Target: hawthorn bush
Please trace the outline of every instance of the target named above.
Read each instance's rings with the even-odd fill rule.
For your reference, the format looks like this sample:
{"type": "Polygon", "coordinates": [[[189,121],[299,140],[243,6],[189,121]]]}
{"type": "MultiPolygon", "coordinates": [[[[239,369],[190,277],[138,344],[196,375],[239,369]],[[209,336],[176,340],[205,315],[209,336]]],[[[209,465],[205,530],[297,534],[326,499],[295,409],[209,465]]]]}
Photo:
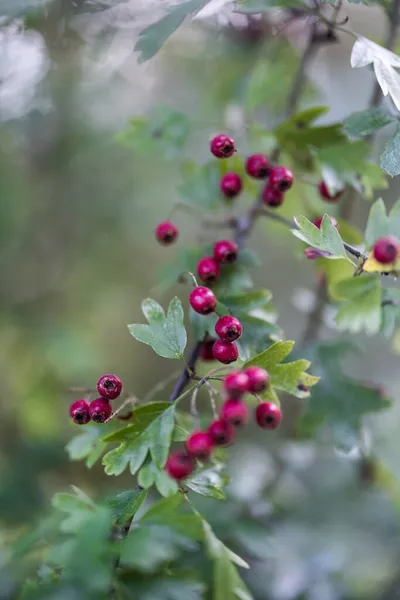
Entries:
{"type": "MultiPolygon", "coordinates": [[[[389,23],[385,48],[354,32],[342,2],[311,3],[258,0],[236,0],[234,11],[247,15],[269,14],[271,7],[283,7],[286,21],[307,19],[308,41],[287,92],[286,106],[278,124],[269,132],[253,116],[263,98],[256,64],[248,79],[242,110],[246,117],[246,136],[209,126],[209,160],[202,165],[183,154],[191,119],[173,109],[164,109],[152,117],[134,119],[118,139],[135,150],[179,162],[182,178],[178,201],[171,214],[164,214],[161,202],[153,242],[165,246],[164,290],[179,282],[181,293],[163,305],[151,297],[142,301],[145,323],[127,325],[131,336],[154,350],[154,376],[143,399],[126,391],[118,374],[104,374],[73,399],[68,412],[78,431],[66,447],[71,460],[84,460],[88,468],[100,463],[108,477],[131,473],[132,487],[112,497],[93,499],[78,487],[54,495],[52,511],[38,523],[37,528],[6,540],[0,556],[0,598],[59,600],[124,599],[162,600],[341,599],[398,597],[399,514],[399,482],[378,458],[370,442],[369,424],[376,413],[390,407],[390,400],[381,384],[362,383],[346,375],[342,363],[355,344],[348,336],[319,339],[325,307],[335,306],[337,332],[382,336],[399,346],[400,291],[395,285],[400,261],[400,200],[388,210],[381,199],[373,201],[363,234],[350,224],[352,209],[360,199],[372,202],[376,191],[387,187],[387,177],[400,174],[400,139],[397,131],[385,146],[378,165],[371,159],[371,139],[377,130],[398,121],[400,105],[398,78],[399,57],[393,53],[400,12],[399,1],[380,3],[389,23]],[[286,340],[268,289],[254,287],[249,271],[264,262],[251,248],[251,235],[260,222],[271,220],[281,226],[281,235],[298,237],[298,253],[317,272],[315,298],[303,336],[295,342],[286,340]],[[376,82],[368,110],[349,115],[343,122],[320,125],[317,120],[330,109],[325,106],[300,107],[309,65],[321,46],[336,40],[340,31],[354,37],[351,66],[373,66],[376,82]],[[229,487],[225,464],[243,428],[252,423],[261,430],[270,453],[272,474],[256,497],[244,500],[229,487]],[[180,212],[189,213],[200,233],[189,248],[180,241],[180,212]],[[158,381],[157,360],[169,360],[179,364],[179,373],[158,381]]],[[[188,0],[172,5],[163,17],[140,32],[136,47],[140,61],[150,60],[179,26],[209,4],[207,0],[188,0]]],[[[106,10],[103,4],[79,2],[78,9],[106,10]]]]}

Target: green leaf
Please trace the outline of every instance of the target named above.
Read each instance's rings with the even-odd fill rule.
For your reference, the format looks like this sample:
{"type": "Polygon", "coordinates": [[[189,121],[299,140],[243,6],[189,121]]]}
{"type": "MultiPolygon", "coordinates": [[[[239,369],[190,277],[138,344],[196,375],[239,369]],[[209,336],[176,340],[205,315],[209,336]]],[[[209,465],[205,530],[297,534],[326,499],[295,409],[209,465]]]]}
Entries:
{"type": "Polygon", "coordinates": [[[345,132],[350,136],[355,137],[362,137],[371,135],[386,125],[391,123],[396,119],[391,115],[390,115],[384,107],[375,107],[366,110],[353,113],[344,120],[343,124],[345,132]]]}
{"type": "Polygon", "coordinates": [[[272,293],[268,290],[262,289],[260,290],[256,290],[241,294],[236,294],[225,296],[220,300],[233,312],[239,311],[248,313],[256,309],[264,307],[272,300],[272,293]]]}
{"type": "Polygon", "coordinates": [[[114,519],[117,525],[122,525],[129,521],[138,511],[146,499],[148,491],[135,489],[123,492],[108,501],[107,504],[111,510],[113,519],[114,519]]]}
{"type": "Polygon", "coordinates": [[[81,460],[85,458],[87,467],[90,468],[94,465],[103,453],[106,447],[101,438],[104,434],[104,426],[91,423],[86,425],[84,431],[80,434],[72,438],[68,443],[66,447],[70,460],[81,460]]]}
{"type": "Polygon", "coordinates": [[[221,161],[212,161],[203,165],[192,162],[188,162],[183,165],[182,170],[183,183],[177,189],[185,201],[205,210],[213,210],[222,207],[222,199],[219,187],[222,171],[221,161]]]}
{"type": "Polygon", "coordinates": [[[145,299],[142,303],[142,310],[150,325],[128,325],[129,332],[139,341],[151,346],[156,353],[165,358],[176,359],[183,359],[183,353],[186,346],[187,338],[186,331],[184,325],[184,315],[181,302],[176,296],[169,304],[168,312],[166,317],[161,306],[155,301],[149,298],[145,299]]]}
{"type": "Polygon", "coordinates": [[[225,265],[223,271],[223,275],[213,287],[213,290],[217,297],[220,297],[250,290],[254,285],[247,269],[242,266],[234,264],[236,265],[225,265]]]}
{"type": "Polygon", "coordinates": [[[295,221],[298,229],[291,231],[294,235],[311,246],[329,254],[325,258],[334,259],[348,259],[342,240],[337,229],[332,223],[328,215],[324,214],[320,229],[316,226],[304,216],[295,217],[295,221]]]}
{"type": "Polygon", "coordinates": [[[385,337],[390,338],[394,333],[395,328],[400,322],[400,290],[396,289],[383,289],[382,320],[381,331],[385,337]]]}
{"type": "Polygon", "coordinates": [[[300,112],[279,124],[274,131],[275,136],[280,146],[291,154],[310,148],[316,148],[329,146],[343,141],[344,137],[342,131],[342,127],[341,123],[329,125],[313,126],[312,124],[314,120],[326,112],[326,106],[321,107],[316,107],[300,112]]]}
{"type": "Polygon", "coordinates": [[[193,328],[193,332],[196,340],[200,341],[204,340],[206,334],[214,335],[214,331],[215,325],[219,317],[214,313],[207,315],[201,315],[197,313],[190,307],[189,310],[189,317],[193,328]]]}
{"type": "Polygon", "coordinates": [[[229,557],[229,560],[242,568],[250,569],[250,568],[247,562],[243,560],[240,556],[230,550],[222,541],[218,539],[208,522],[206,522],[201,516],[202,524],[204,533],[204,537],[207,549],[209,555],[212,560],[218,559],[225,554],[229,557]]]}
{"type": "Polygon", "coordinates": [[[398,127],[396,132],[394,136],[388,141],[382,154],[380,163],[381,169],[387,173],[392,177],[394,177],[400,174],[400,127],[398,127]]]}
{"type": "Polygon", "coordinates": [[[152,423],[146,431],[146,437],[149,448],[150,454],[155,464],[159,469],[163,468],[166,462],[171,442],[174,425],[174,419],[175,405],[174,403],[158,417],[152,423]]]}
{"type": "Polygon", "coordinates": [[[214,570],[213,577],[214,581],[213,600],[254,600],[248,589],[239,575],[237,569],[231,561],[229,555],[225,550],[220,555],[214,562],[214,570]]]}
{"type": "Polygon", "coordinates": [[[346,181],[348,176],[354,177],[354,173],[361,173],[364,164],[369,154],[369,146],[363,141],[350,142],[346,140],[341,143],[338,143],[325,147],[316,150],[316,156],[320,164],[328,166],[337,172],[341,178],[346,181]]]}
{"type": "Polygon", "coordinates": [[[249,15],[258,14],[265,12],[269,12],[271,8],[278,7],[290,7],[298,5],[298,0],[236,0],[233,12],[241,14],[249,15]]]}
{"type": "Polygon", "coordinates": [[[181,274],[185,272],[195,272],[198,261],[204,256],[204,250],[200,245],[195,247],[183,248],[179,248],[177,254],[176,259],[171,263],[161,269],[158,275],[158,279],[160,282],[159,287],[161,291],[165,291],[171,286],[176,284],[181,274]]]}
{"type": "Polygon", "coordinates": [[[389,231],[389,223],[384,203],[382,199],[378,199],[371,207],[365,232],[365,243],[367,248],[370,249],[374,245],[375,241],[382,237],[387,236],[389,231]]]}
{"type": "Polygon", "coordinates": [[[171,7],[166,15],[159,21],[147,27],[140,32],[138,41],[136,42],[135,51],[139,52],[139,62],[143,62],[153,57],[167,40],[180,26],[187,17],[196,15],[210,0],[187,0],[177,5],[171,7]]]}
{"type": "Polygon", "coordinates": [[[94,503],[78,488],[74,488],[76,494],[59,493],[54,496],[52,502],[53,507],[68,514],[68,517],[63,520],[60,526],[61,531],[68,533],[72,533],[77,532],[95,507],[94,503]]]}
{"type": "Polygon", "coordinates": [[[154,522],[163,522],[164,519],[168,520],[169,517],[177,512],[179,507],[182,505],[184,499],[182,494],[178,493],[176,495],[169,498],[160,500],[152,505],[142,517],[140,521],[147,520],[154,520],[154,522]]]}
{"type": "Polygon", "coordinates": [[[174,495],[178,492],[179,488],[177,481],[173,479],[166,473],[164,469],[157,469],[156,472],[155,481],[155,485],[157,489],[161,496],[166,497],[166,498],[174,495]]]}
{"type": "Polygon", "coordinates": [[[146,463],[142,467],[138,475],[138,484],[145,489],[150,488],[153,484],[155,480],[155,470],[153,470],[153,463],[148,459],[146,463]]]}
{"type": "Polygon", "coordinates": [[[197,493],[204,496],[212,497],[223,501],[226,497],[223,487],[227,486],[228,480],[227,476],[222,475],[221,472],[223,465],[219,464],[212,467],[198,471],[192,476],[185,480],[185,486],[197,493]]]}
{"type": "Polygon", "coordinates": [[[379,332],[381,327],[381,313],[382,291],[379,275],[364,275],[361,277],[354,277],[340,281],[334,288],[335,295],[341,297],[347,301],[344,305],[339,308],[336,319],[337,326],[340,331],[348,331],[352,333],[357,333],[364,331],[369,335],[373,335],[379,332]]]}
{"type": "Polygon", "coordinates": [[[137,573],[128,572],[122,573],[120,578],[123,591],[127,590],[123,597],[144,600],[204,600],[206,591],[204,584],[193,579],[193,574],[189,574],[178,572],[174,568],[174,574],[166,573],[148,576],[139,578],[137,573]]]}
{"type": "Polygon", "coordinates": [[[117,476],[121,474],[129,466],[131,474],[135,474],[139,470],[146,458],[148,451],[148,447],[147,442],[139,437],[132,442],[122,442],[119,447],[110,451],[103,457],[102,464],[105,466],[105,474],[117,476]]]}
{"type": "Polygon", "coordinates": [[[125,426],[110,434],[106,435],[103,439],[104,442],[112,442],[127,441],[136,439],[140,433],[147,429],[152,422],[172,406],[170,402],[154,402],[133,409],[129,421],[133,423],[125,426]]]}

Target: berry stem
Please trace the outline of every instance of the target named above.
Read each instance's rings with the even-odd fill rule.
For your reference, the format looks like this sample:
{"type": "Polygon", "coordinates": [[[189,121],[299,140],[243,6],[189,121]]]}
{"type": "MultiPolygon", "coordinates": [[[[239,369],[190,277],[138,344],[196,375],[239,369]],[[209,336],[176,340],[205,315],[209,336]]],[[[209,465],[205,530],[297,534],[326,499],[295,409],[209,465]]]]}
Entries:
{"type": "Polygon", "coordinates": [[[188,271],[185,271],[181,273],[180,278],[180,282],[181,280],[182,284],[187,277],[192,280],[193,286],[194,288],[199,287],[199,285],[195,276],[192,272],[188,271]]]}
{"type": "Polygon", "coordinates": [[[129,405],[132,407],[136,405],[138,401],[138,399],[134,396],[130,396],[124,401],[118,409],[111,414],[109,418],[104,421],[105,424],[114,418],[118,417],[119,413],[125,408],[129,405]]]}
{"type": "Polygon", "coordinates": [[[213,416],[213,419],[216,420],[219,418],[218,412],[216,404],[216,396],[219,392],[210,384],[208,380],[204,382],[206,384],[209,395],[210,403],[213,416]]]}

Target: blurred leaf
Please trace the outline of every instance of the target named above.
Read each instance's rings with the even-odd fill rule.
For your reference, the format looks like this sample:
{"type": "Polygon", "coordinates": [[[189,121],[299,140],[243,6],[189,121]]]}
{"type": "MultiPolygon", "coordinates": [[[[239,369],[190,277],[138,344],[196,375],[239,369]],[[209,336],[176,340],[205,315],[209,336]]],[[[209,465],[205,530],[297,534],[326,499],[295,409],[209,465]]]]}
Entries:
{"type": "Polygon", "coordinates": [[[204,600],[205,585],[194,579],[192,574],[181,573],[174,570],[174,574],[168,573],[152,575],[147,577],[139,577],[137,573],[132,574],[127,572],[122,574],[121,583],[123,590],[127,590],[127,598],[135,598],[142,600],[204,600]]]}
{"type": "Polygon", "coordinates": [[[213,577],[214,581],[213,600],[253,600],[253,596],[252,596],[239,575],[237,569],[231,561],[229,555],[225,550],[214,560],[214,572],[213,577]]]}
{"type": "MultiPolygon", "coordinates": [[[[387,173],[392,177],[394,177],[400,174],[400,127],[398,127],[396,132],[392,138],[388,141],[382,154],[380,163],[381,169],[387,173]]],[[[399,97],[399,104],[400,102],[400,95],[399,97]]]]}
{"type": "Polygon", "coordinates": [[[254,267],[261,266],[261,261],[259,256],[253,251],[247,248],[241,248],[237,259],[236,264],[241,265],[247,267],[254,267]]]}
{"type": "Polygon", "coordinates": [[[70,460],[81,460],[86,457],[86,465],[90,468],[95,464],[105,450],[106,446],[101,439],[104,434],[104,427],[91,423],[85,426],[83,433],[72,438],[68,443],[66,447],[70,460]]]}
{"type": "Polygon", "coordinates": [[[182,171],[183,183],[178,187],[178,191],[187,203],[192,204],[205,210],[213,210],[222,207],[223,203],[219,187],[223,167],[220,163],[224,161],[211,161],[203,165],[193,162],[187,162],[183,164],[182,171]]]}
{"type": "Polygon", "coordinates": [[[152,519],[155,522],[164,522],[163,520],[168,518],[174,515],[178,509],[182,504],[184,499],[182,494],[178,493],[170,498],[160,500],[154,503],[146,512],[141,518],[141,521],[152,519]]]}
{"type": "Polygon", "coordinates": [[[189,314],[190,320],[192,324],[193,332],[196,340],[201,341],[205,339],[206,334],[215,335],[214,332],[215,325],[219,317],[214,313],[207,315],[201,315],[197,313],[190,307],[189,310],[189,314]]]}
{"type": "Polygon", "coordinates": [[[255,309],[262,308],[272,300],[272,294],[269,290],[263,289],[259,290],[255,290],[241,294],[235,294],[224,296],[221,300],[228,308],[234,312],[237,311],[248,313],[255,309]]]}
{"type": "MultiPolygon", "coordinates": [[[[395,203],[387,216],[385,205],[382,199],[378,199],[371,207],[365,232],[365,243],[367,248],[370,249],[379,238],[392,235],[400,239],[400,199],[395,203]]],[[[396,263],[395,267],[399,266],[396,263]]]]}
{"type": "Polygon", "coordinates": [[[394,333],[395,327],[400,324],[400,290],[396,289],[383,289],[382,317],[381,331],[385,337],[390,338],[394,333]]]}
{"type": "Polygon", "coordinates": [[[204,249],[199,246],[194,247],[184,248],[179,248],[177,252],[177,256],[173,262],[163,267],[158,274],[158,278],[160,281],[160,287],[163,291],[176,284],[181,274],[185,272],[196,272],[196,267],[198,262],[204,255],[204,249]]]}
{"type": "Polygon", "coordinates": [[[131,519],[141,507],[147,496],[147,491],[145,490],[134,489],[120,493],[108,501],[107,504],[111,510],[113,519],[117,525],[123,525],[131,519]]]}
{"type": "Polygon", "coordinates": [[[347,181],[351,186],[368,200],[372,200],[374,190],[384,189],[388,187],[388,183],[387,178],[378,165],[371,162],[364,162],[361,172],[352,177],[348,177],[347,181]]]}
{"type": "Polygon", "coordinates": [[[145,299],[142,303],[142,310],[150,325],[128,325],[129,332],[139,341],[151,346],[156,353],[165,358],[178,359],[183,359],[183,353],[186,346],[187,338],[186,331],[184,325],[184,316],[181,302],[176,296],[169,304],[168,312],[166,317],[161,306],[155,301],[149,298],[145,299]]]}
{"type": "Polygon", "coordinates": [[[369,147],[367,143],[363,141],[350,142],[345,139],[343,142],[334,144],[316,150],[316,155],[320,164],[325,165],[336,171],[340,176],[346,180],[344,176],[349,174],[352,176],[356,173],[361,173],[364,164],[369,154],[369,147]]]}
{"type": "Polygon", "coordinates": [[[345,119],[343,123],[344,129],[347,134],[353,137],[361,137],[368,136],[375,133],[378,130],[394,121],[396,118],[389,114],[385,108],[380,106],[357,112],[352,114],[345,119]]]}
{"type": "Polygon", "coordinates": [[[274,131],[275,136],[280,146],[291,154],[295,154],[300,150],[310,147],[314,148],[330,146],[336,143],[340,143],[344,138],[342,131],[342,125],[338,123],[330,125],[314,126],[312,124],[318,117],[327,112],[327,107],[324,106],[320,107],[314,107],[301,112],[284,121],[277,126],[274,131]]]}
{"type": "Polygon", "coordinates": [[[54,496],[52,502],[53,507],[60,511],[68,513],[68,517],[63,520],[60,526],[61,531],[68,533],[77,532],[85,521],[89,513],[91,513],[95,507],[94,503],[82,491],[75,487],[76,494],[59,493],[54,496]]]}
{"type": "Polygon", "coordinates": [[[227,486],[228,480],[228,476],[220,474],[223,467],[223,465],[219,464],[213,467],[204,469],[196,472],[196,473],[184,481],[184,485],[193,491],[203,496],[212,497],[223,501],[226,497],[223,487],[227,486]]]}
{"type": "Polygon", "coordinates": [[[344,305],[339,307],[336,319],[337,326],[340,331],[348,331],[352,333],[357,333],[364,331],[369,335],[373,335],[379,332],[381,327],[381,312],[382,290],[379,278],[375,275],[367,275],[360,277],[354,277],[341,281],[336,285],[334,290],[335,296],[347,301],[344,305]]]}
{"type": "Polygon", "coordinates": [[[298,0],[236,0],[233,12],[246,15],[259,14],[265,12],[269,12],[271,8],[280,7],[287,7],[298,6],[299,3],[298,0]]]}
{"type": "Polygon", "coordinates": [[[250,290],[254,285],[247,269],[242,266],[234,264],[235,265],[224,265],[222,275],[218,281],[213,286],[213,291],[217,297],[223,297],[227,295],[233,295],[233,294],[250,290]]]}
{"type": "Polygon", "coordinates": [[[205,541],[209,556],[212,560],[216,560],[225,555],[227,556],[229,560],[242,568],[250,569],[249,564],[245,561],[238,555],[230,550],[221,540],[217,538],[209,523],[202,518],[201,517],[205,540],[205,541]]]}
{"type": "Polygon", "coordinates": [[[12,17],[16,17],[22,15],[31,10],[41,9],[46,7],[48,5],[54,0],[1,0],[0,7],[0,16],[12,17]]]}
{"type": "Polygon", "coordinates": [[[313,223],[303,216],[295,217],[295,222],[299,229],[291,230],[294,235],[311,246],[331,255],[325,258],[334,259],[347,259],[347,255],[340,235],[337,229],[332,223],[329,216],[325,214],[320,228],[316,227],[313,223]]]}

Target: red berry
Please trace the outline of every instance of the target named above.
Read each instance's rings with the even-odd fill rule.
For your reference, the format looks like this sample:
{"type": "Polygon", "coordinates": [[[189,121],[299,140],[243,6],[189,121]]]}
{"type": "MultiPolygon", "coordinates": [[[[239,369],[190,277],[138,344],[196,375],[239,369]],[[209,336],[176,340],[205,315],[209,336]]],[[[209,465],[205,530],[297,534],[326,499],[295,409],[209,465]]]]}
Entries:
{"type": "Polygon", "coordinates": [[[227,394],[231,398],[237,398],[245,394],[248,390],[248,384],[249,382],[247,374],[243,371],[238,371],[229,374],[224,378],[223,382],[223,386],[227,394]]]}
{"type": "Polygon", "coordinates": [[[215,340],[211,339],[213,340],[209,340],[202,343],[200,355],[201,359],[205,361],[214,361],[213,348],[215,341],[215,340]]]}
{"type": "Polygon", "coordinates": [[[325,199],[326,201],[331,202],[335,202],[339,200],[342,195],[344,190],[343,189],[339,190],[334,194],[333,195],[331,194],[325,181],[321,180],[318,185],[318,189],[321,197],[325,199]]]}
{"type": "Polygon", "coordinates": [[[211,284],[215,282],[218,278],[220,274],[220,269],[218,264],[213,257],[204,257],[198,262],[197,269],[197,273],[199,277],[204,283],[211,284]]]}
{"type": "MultiPolygon", "coordinates": [[[[315,219],[314,219],[313,223],[319,230],[320,228],[322,223],[323,217],[324,216],[322,216],[315,219]]],[[[331,216],[330,215],[330,220],[333,226],[337,228],[338,226],[338,224],[335,218],[331,216]]]]}
{"type": "Polygon", "coordinates": [[[214,294],[208,287],[198,286],[191,291],[189,299],[190,304],[194,311],[200,314],[204,315],[209,314],[215,310],[217,302],[214,294]]]}
{"type": "Polygon", "coordinates": [[[165,468],[170,477],[174,479],[179,480],[187,478],[193,471],[195,467],[195,460],[183,451],[177,451],[173,453],[172,452],[167,461],[165,468]]]}
{"type": "Polygon", "coordinates": [[[227,158],[233,155],[235,151],[235,143],[233,139],[228,136],[224,134],[219,134],[211,140],[210,145],[210,149],[213,155],[219,158],[227,158]]]}
{"type": "Polygon", "coordinates": [[[238,245],[234,241],[230,240],[219,240],[214,246],[213,252],[214,258],[218,263],[225,264],[230,264],[234,263],[237,259],[238,253],[238,245]]]}
{"type": "Polygon", "coordinates": [[[256,366],[250,366],[244,371],[248,378],[248,388],[247,388],[250,393],[257,394],[261,393],[267,389],[269,385],[269,376],[268,372],[264,369],[260,367],[256,366]]]}
{"type": "Polygon", "coordinates": [[[287,168],[283,166],[277,166],[272,168],[269,174],[269,185],[273,188],[279,190],[280,192],[284,192],[291,188],[293,183],[293,175],[291,171],[287,168]]]}
{"type": "Polygon", "coordinates": [[[119,377],[113,374],[108,374],[101,376],[97,383],[97,389],[101,397],[110,400],[116,399],[120,396],[122,389],[122,382],[119,377]]]}
{"type": "Polygon", "coordinates": [[[215,326],[215,331],[217,335],[222,341],[227,342],[232,342],[238,339],[242,334],[243,330],[242,325],[238,319],[232,316],[227,315],[219,318],[215,326]]]}
{"type": "Polygon", "coordinates": [[[90,421],[89,404],[85,399],[81,399],[72,403],[69,409],[69,414],[73,421],[77,424],[85,424],[90,421]]]}
{"type": "Polygon", "coordinates": [[[278,190],[273,188],[268,184],[264,189],[262,196],[264,204],[268,206],[275,207],[279,206],[283,203],[284,199],[284,193],[278,190]]]}
{"type": "Polygon", "coordinates": [[[239,195],[242,190],[243,185],[241,177],[237,174],[233,172],[225,174],[222,178],[220,182],[220,189],[222,194],[226,197],[232,199],[239,195]]]}
{"type": "Polygon", "coordinates": [[[276,404],[268,402],[261,402],[257,407],[255,412],[256,420],[259,426],[264,429],[274,429],[278,427],[282,419],[282,413],[280,409],[276,404]]]}
{"type": "Polygon", "coordinates": [[[235,433],[232,425],[225,420],[220,419],[213,422],[208,426],[208,431],[212,440],[215,445],[227,445],[233,442],[235,433]]]}
{"type": "Polygon", "coordinates": [[[396,262],[399,255],[400,250],[400,246],[399,241],[396,237],[392,236],[388,236],[380,238],[376,241],[373,247],[373,253],[375,260],[382,264],[388,264],[396,262]]]}
{"type": "Polygon", "coordinates": [[[97,398],[91,402],[89,406],[89,410],[90,416],[93,421],[97,423],[102,423],[108,419],[112,415],[112,410],[110,402],[106,399],[102,398],[97,398]]]}
{"type": "Polygon", "coordinates": [[[208,431],[196,431],[192,433],[186,442],[186,448],[187,452],[191,457],[200,459],[201,460],[207,460],[210,456],[212,452],[213,448],[213,442],[210,435],[208,431]]]}
{"type": "Polygon", "coordinates": [[[222,340],[217,340],[213,346],[213,353],[214,359],[224,364],[229,364],[237,360],[238,356],[238,350],[237,346],[234,342],[232,343],[223,342],[222,340]]]}
{"type": "Polygon", "coordinates": [[[178,229],[172,222],[168,221],[164,221],[157,225],[155,230],[155,234],[156,238],[160,244],[165,245],[169,245],[175,242],[177,238],[179,233],[178,229]]]}
{"type": "Polygon", "coordinates": [[[244,401],[236,399],[227,399],[222,406],[220,415],[222,419],[226,421],[232,425],[236,427],[245,425],[248,420],[248,406],[244,401]]]}
{"type": "Polygon", "coordinates": [[[248,175],[254,178],[259,179],[263,179],[267,177],[269,173],[270,169],[270,163],[267,157],[261,154],[254,154],[247,158],[245,168],[248,175]]]}

